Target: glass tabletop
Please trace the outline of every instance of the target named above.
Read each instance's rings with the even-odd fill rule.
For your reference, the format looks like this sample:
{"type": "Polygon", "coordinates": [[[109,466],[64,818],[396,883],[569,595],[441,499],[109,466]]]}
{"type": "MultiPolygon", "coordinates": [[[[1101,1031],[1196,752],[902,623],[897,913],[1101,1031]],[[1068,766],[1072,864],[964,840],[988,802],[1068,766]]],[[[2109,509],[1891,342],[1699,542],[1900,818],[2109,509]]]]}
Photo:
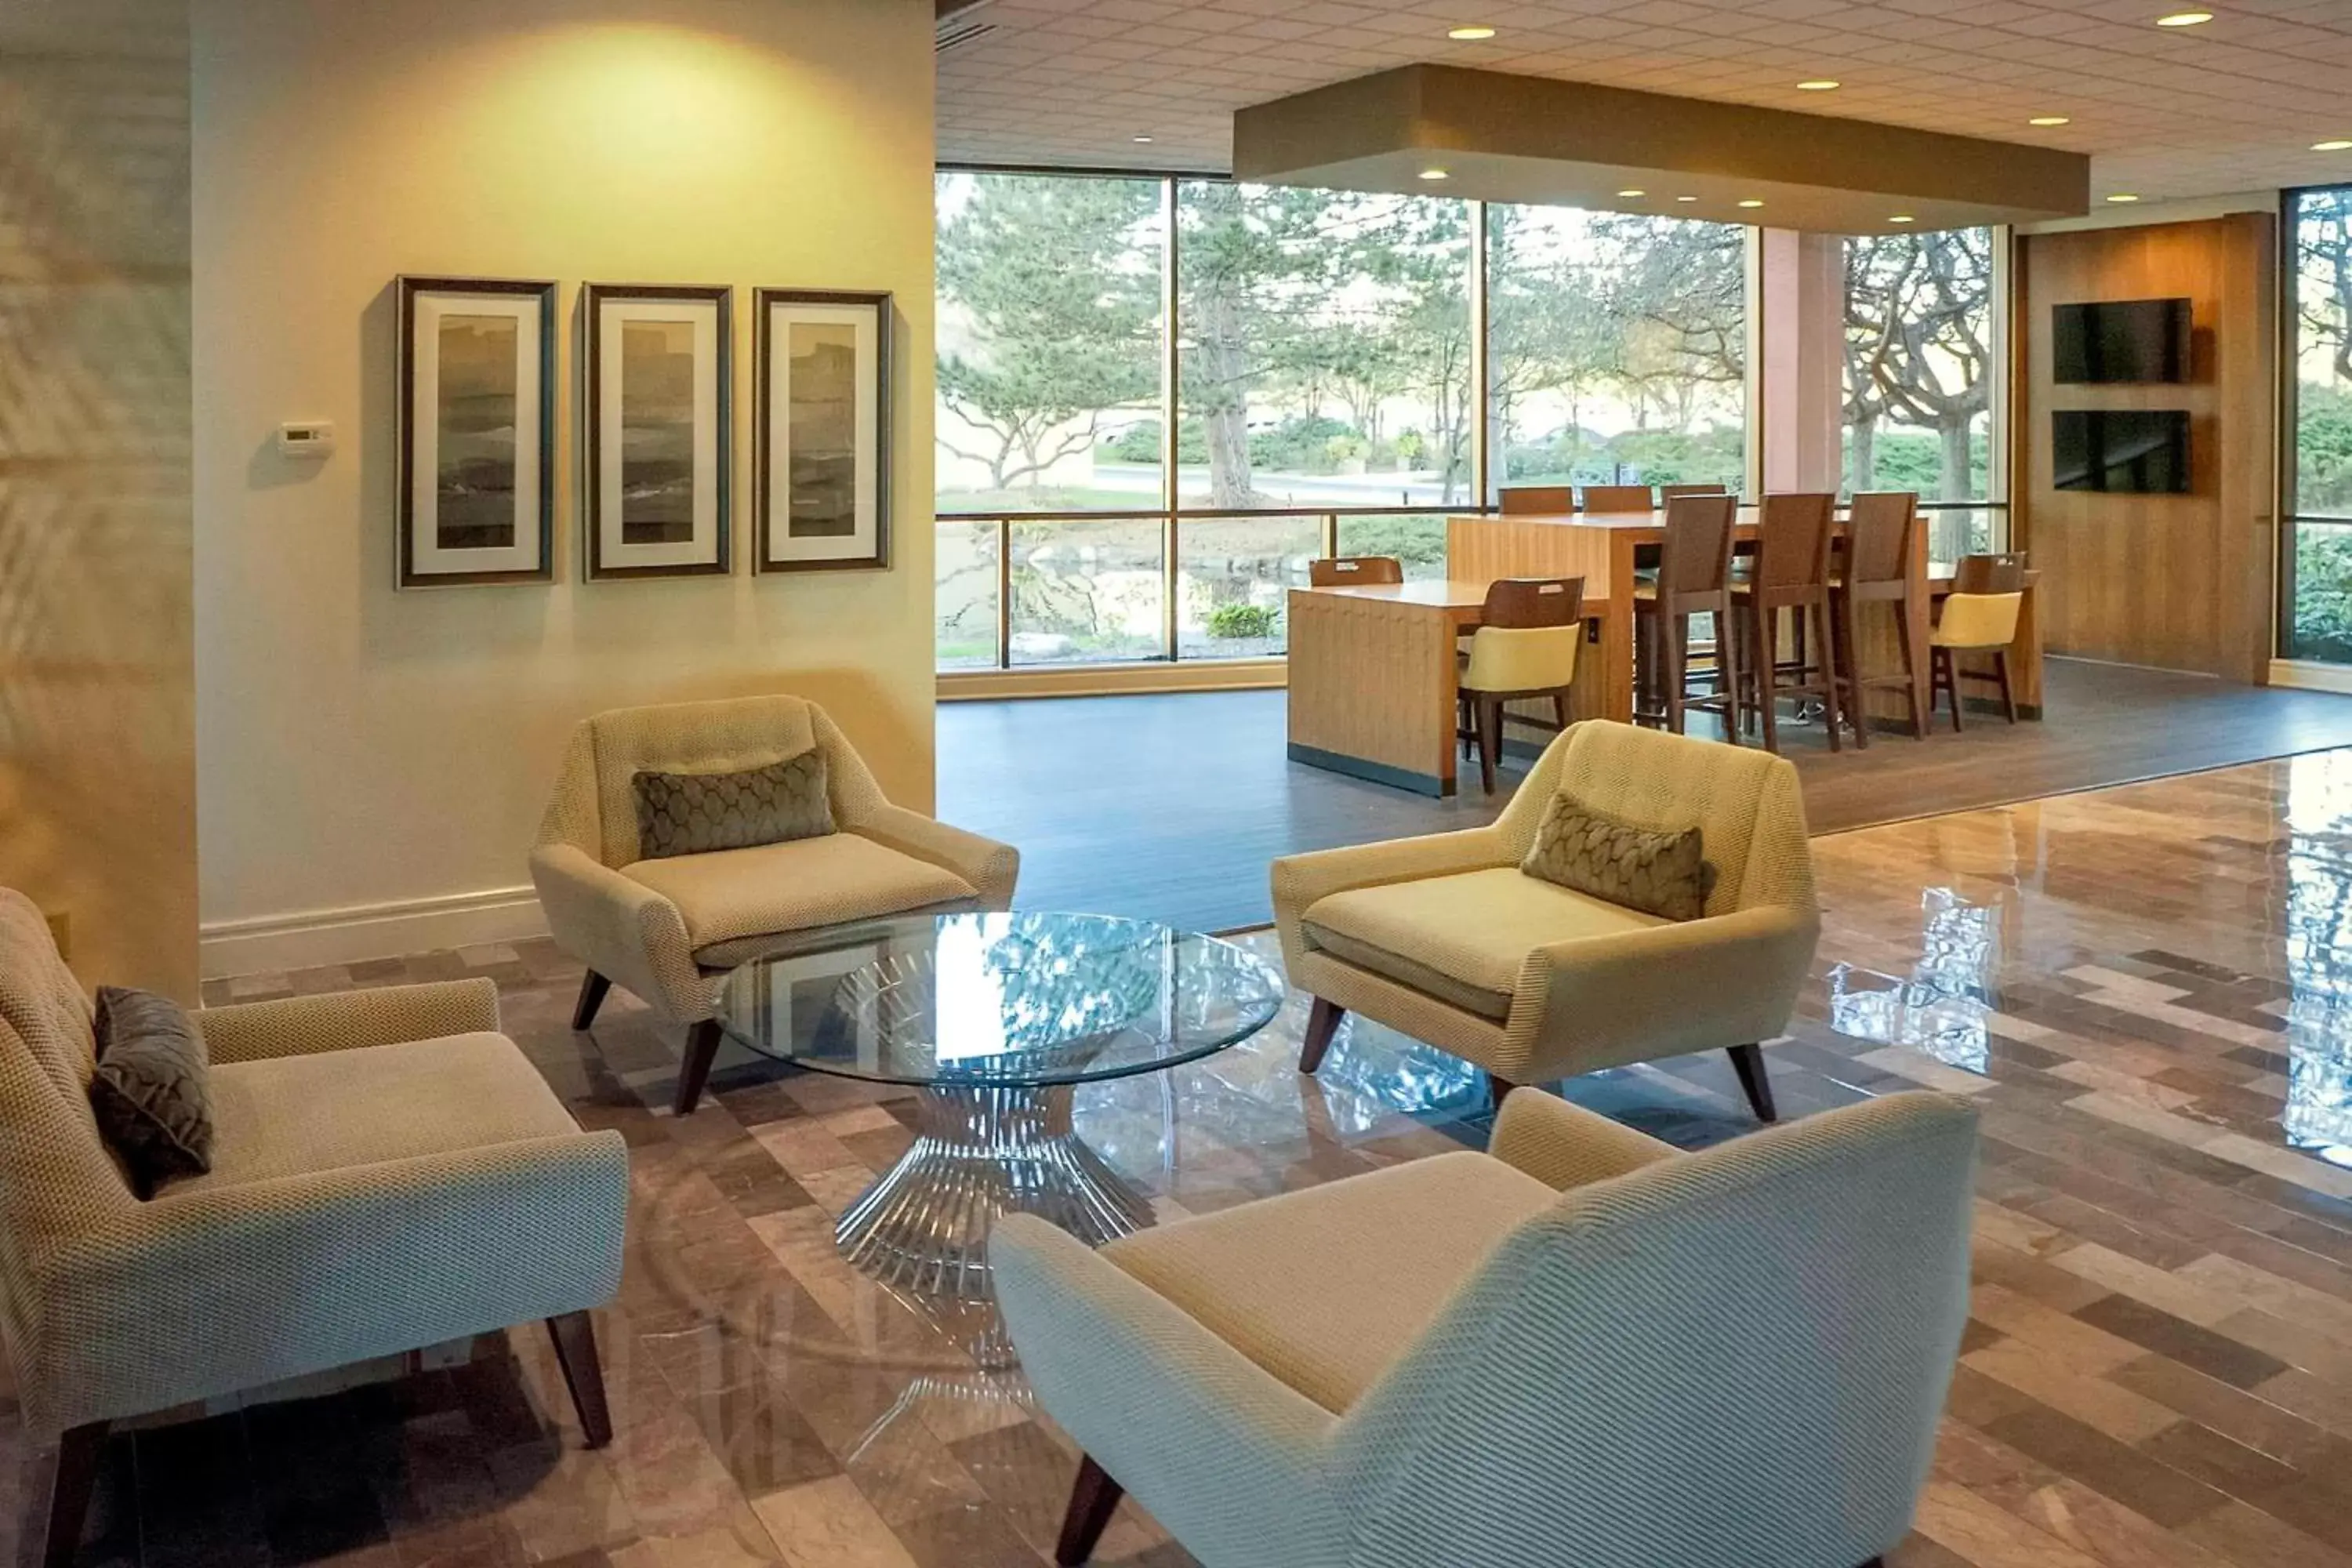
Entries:
{"type": "Polygon", "coordinates": [[[828,1073],[866,1080],[940,1088],[1069,1085],[1158,1070],[1202,1058],[1245,1039],[1272,1021],[1285,995],[1284,983],[1273,966],[1232,943],[1150,923],[1112,917],[1026,911],[898,918],[827,930],[779,946],[730,973],[720,984],[717,1016],[730,1037],[761,1054],[828,1073]]]}

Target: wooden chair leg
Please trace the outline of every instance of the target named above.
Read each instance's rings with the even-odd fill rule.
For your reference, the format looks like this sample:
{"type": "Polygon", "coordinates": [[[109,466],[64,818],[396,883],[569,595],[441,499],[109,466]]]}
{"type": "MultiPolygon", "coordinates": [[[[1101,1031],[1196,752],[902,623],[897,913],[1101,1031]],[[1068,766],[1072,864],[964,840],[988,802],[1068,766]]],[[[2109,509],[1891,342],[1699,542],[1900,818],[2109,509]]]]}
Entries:
{"type": "Polygon", "coordinates": [[[2012,725],[2018,722],[2018,713],[2012,689],[2008,652],[2006,648],[1999,648],[1993,654],[1998,683],[2006,720],[2012,725]]]}
{"type": "Polygon", "coordinates": [[[1499,700],[1481,695],[1477,702],[1480,770],[1482,788],[1486,795],[1493,795],[1500,752],[1503,704],[1499,700]]]}
{"type": "Polygon", "coordinates": [[[1320,997],[1312,1000],[1309,1017],[1303,1039],[1299,1065],[1299,1071],[1311,1075],[1317,1071],[1340,1024],[1346,1016],[1345,1010],[1320,997]]]}
{"type": "Polygon", "coordinates": [[[1777,723],[1777,647],[1778,611],[1765,611],[1760,605],[1751,616],[1755,637],[1749,650],[1753,658],[1763,748],[1779,755],[1777,723]]]}
{"type": "Polygon", "coordinates": [[[1741,744],[1737,695],[1746,672],[1739,639],[1731,634],[1732,615],[1727,614],[1717,618],[1717,692],[1734,694],[1725,709],[1725,740],[1736,747],[1741,744]]]}
{"type": "Polygon", "coordinates": [[[1562,731],[1571,723],[1569,702],[1569,692],[1564,689],[1554,692],[1553,699],[1555,721],[1562,731]]]}
{"type": "Polygon", "coordinates": [[[1492,1108],[1498,1112],[1502,1108],[1505,1099],[1519,1086],[1513,1081],[1489,1072],[1487,1076],[1489,1083],[1492,1108]]]}
{"type": "Polygon", "coordinates": [[[1907,600],[1897,600],[1893,604],[1898,643],[1901,649],[1906,709],[1914,739],[1923,742],[1928,738],[1932,710],[1932,692],[1926,712],[1921,709],[1911,628],[1910,606],[1907,600]]]}
{"type": "Polygon", "coordinates": [[[1949,647],[1937,647],[1932,656],[1938,667],[1940,678],[1949,699],[1952,727],[1955,733],[1963,732],[1962,699],[1957,653],[1949,647]]]}
{"type": "Polygon", "coordinates": [[[611,983],[607,978],[592,969],[585,973],[570,1026],[575,1031],[584,1031],[590,1028],[609,991],[611,983]]]}
{"type": "Polygon", "coordinates": [[[613,1432],[591,1313],[584,1310],[546,1320],[550,1333],[589,1448],[600,1448],[610,1443],[613,1432]]]}
{"type": "Polygon", "coordinates": [[[1837,655],[1847,683],[1845,714],[1853,731],[1857,750],[1866,750],[1869,743],[1870,706],[1859,659],[1855,602],[1849,594],[1832,610],[1840,644],[1837,655]]]}
{"type": "Polygon", "coordinates": [[[21,1522],[22,1537],[17,1561],[36,1568],[70,1568],[76,1558],[95,1487],[109,1423],[101,1421],[68,1429],[60,1436],[50,1469],[45,1496],[38,1488],[26,1500],[21,1522]]]}
{"type": "Polygon", "coordinates": [[[1123,1496],[1123,1488],[1100,1468],[1090,1456],[1082,1460],[1055,1552],[1055,1562],[1063,1568],[1072,1568],[1087,1562],[1123,1496]]]}
{"type": "MultiPolygon", "coordinates": [[[[1671,626],[1662,626],[1659,638],[1662,654],[1658,668],[1664,687],[1664,708],[1666,730],[1676,734],[1686,733],[1685,694],[1689,625],[1688,616],[1671,616],[1671,626]]],[[[1669,617],[1660,616],[1662,623],[1669,617]]]]}
{"type": "Polygon", "coordinates": [[[1841,702],[1836,640],[1828,605],[1824,601],[1809,606],[1800,616],[1801,623],[1809,620],[1816,622],[1815,640],[1820,653],[1825,723],[1831,751],[1834,753],[1842,749],[1841,724],[1841,702]]]}
{"type": "Polygon", "coordinates": [[[707,1019],[693,1025],[688,1034],[677,1086],[674,1113],[682,1116],[694,1112],[706,1085],[721,1039],[721,1029],[716,1019],[707,1019]]]}
{"type": "Polygon", "coordinates": [[[1758,1120],[1768,1123],[1777,1121],[1777,1111],[1760,1050],[1756,1044],[1728,1047],[1727,1052],[1744,1094],[1758,1120]]]}

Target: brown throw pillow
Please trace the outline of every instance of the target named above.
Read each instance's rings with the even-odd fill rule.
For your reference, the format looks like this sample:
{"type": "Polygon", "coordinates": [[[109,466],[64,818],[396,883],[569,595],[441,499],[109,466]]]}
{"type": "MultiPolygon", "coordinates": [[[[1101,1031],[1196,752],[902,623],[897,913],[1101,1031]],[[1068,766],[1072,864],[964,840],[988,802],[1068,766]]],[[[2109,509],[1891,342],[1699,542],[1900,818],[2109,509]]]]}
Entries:
{"type": "Polygon", "coordinates": [[[814,747],[790,759],[740,772],[719,773],[636,773],[633,779],[639,829],[640,857],[648,859],[735,849],[831,835],[836,830],[829,802],[827,773],[823,751],[814,747]]]}
{"type": "Polygon", "coordinates": [[[209,1173],[213,1136],[207,1078],[208,1059],[202,1037],[186,1013],[172,999],[142,990],[109,986],[98,992],[96,1027],[98,1061],[89,1092],[100,1131],[131,1174],[142,1198],[167,1179],[209,1173]]]}
{"type": "Polygon", "coordinates": [[[1623,907],[1678,921],[1701,917],[1714,878],[1714,868],[1704,861],[1701,831],[1696,826],[1678,832],[1644,829],[1584,806],[1562,794],[1552,800],[1521,869],[1528,874],[1623,907]]]}

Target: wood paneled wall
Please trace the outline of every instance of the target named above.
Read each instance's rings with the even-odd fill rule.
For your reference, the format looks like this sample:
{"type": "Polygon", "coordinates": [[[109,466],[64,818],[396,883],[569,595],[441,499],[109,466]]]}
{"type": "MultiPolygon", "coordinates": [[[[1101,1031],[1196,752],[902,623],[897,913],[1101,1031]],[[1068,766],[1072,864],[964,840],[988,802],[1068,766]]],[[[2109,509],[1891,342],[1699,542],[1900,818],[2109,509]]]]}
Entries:
{"type": "Polygon", "coordinates": [[[2046,647],[2055,653],[2214,674],[2231,680],[2263,684],[2272,650],[2276,527],[2275,329],[2277,245],[2274,216],[2247,212],[2204,221],[2025,236],[2019,240],[2015,275],[2013,538],[2041,571],[2046,647]],[[2192,300],[2194,333],[2192,380],[2179,385],[2059,385],[2053,381],[2053,305],[2172,297],[2192,300]],[[2186,409],[2191,416],[2192,492],[2186,495],[2120,495],[2054,490],[2052,481],[2052,414],[2056,409],[2186,409]]]}
{"type": "Polygon", "coordinates": [[[194,998],[196,935],[191,606],[189,100],[185,14],[181,0],[119,1],[81,10],[34,5],[0,19],[0,880],[67,921],[70,959],[85,982],[142,984],[194,998]]]}

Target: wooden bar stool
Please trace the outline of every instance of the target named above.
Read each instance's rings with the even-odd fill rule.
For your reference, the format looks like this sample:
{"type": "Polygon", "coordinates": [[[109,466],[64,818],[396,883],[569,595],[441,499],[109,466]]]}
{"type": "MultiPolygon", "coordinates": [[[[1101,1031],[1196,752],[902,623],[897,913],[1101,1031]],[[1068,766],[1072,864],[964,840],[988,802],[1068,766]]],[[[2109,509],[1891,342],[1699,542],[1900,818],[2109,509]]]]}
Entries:
{"type": "Polygon", "coordinates": [[[1693,710],[1719,711],[1724,717],[1727,739],[1737,745],[1737,661],[1731,635],[1730,567],[1735,537],[1737,500],[1727,495],[1678,497],[1668,503],[1659,573],[1654,582],[1637,584],[1634,590],[1637,643],[1641,655],[1639,676],[1652,700],[1645,709],[1637,697],[1635,720],[1686,733],[1686,714],[1693,710]],[[1701,700],[1688,697],[1690,620],[1700,614],[1715,616],[1717,663],[1716,693],[1701,700]]]}
{"type": "Polygon", "coordinates": [[[1379,556],[1360,556],[1312,560],[1309,563],[1309,584],[1313,587],[1399,584],[1405,581],[1400,558],[1379,556]]]}
{"type": "Polygon", "coordinates": [[[1931,636],[1931,708],[1937,691],[1949,692],[1954,731],[1961,731],[1962,679],[1997,682],[2008,723],[2018,722],[2007,650],[2015,637],[2023,598],[2025,562],[2021,553],[1965,556],[1958,564],[1953,593],[1947,596],[1931,636]],[[1965,669],[1958,663],[1961,655],[1990,654],[1995,665],[1992,674],[1965,669]]]}
{"type": "Polygon", "coordinates": [[[1733,687],[1746,695],[1742,704],[1759,718],[1765,748],[1778,753],[1777,701],[1783,697],[1819,697],[1824,704],[1828,740],[1833,752],[1841,749],[1838,668],[1832,637],[1829,563],[1834,496],[1824,493],[1784,493],[1766,496],[1759,520],[1759,542],[1753,574],[1731,584],[1745,679],[1733,687]],[[1783,609],[1796,613],[1792,659],[1778,658],[1780,616],[1783,609]]]}
{"type": "Polygon", "coordinates": [[[1859,748],[1869,744],[1868,692],[1878,689],[1900,689],[1904,695],[1914,737],[1924,742],[1928,731],[1915,679],[1911,607],[1925,558],[1919,545],[1920,519],[1914,492],[1863,492],[1853,496],[1848,516],[1843,567],[1832,585],[1832,620],[1839,643],[1836,651],[1844,710],[1853,727],[1859,748]],[[1857,627],[1862,605],[1880,604],[1890,606],[1902,655],[1901,673],[1864,674],[1861,665],[1857,627]]]}
{"type": "Polygon", "coordinates": [[[1480,626],[1471,638],[1459,689],[1472,718],[1485,793],[1493,794],[1507,702],[1549,697],[1553,702],[1558,729],[1569,724],[1569,698],[1583,638],[1582,577],[1569,579],[1501,579],[1490,584],[1484,599],[1480,626]]]}
{"type": "Polygon", "coordinates": [[[1498,490],[1498,505],[1501,515],[1565,515],[1575,510],[1572,488],[1567,486],[1524,486],[1504,488],[1498,490]]]}
{"type": "Polygon", "coordinates": [[[1654,511],[1656,504],[1650,486],[1603,485],[1584,487],[1582,493],[1582,510],[1589,514],[1626,514],[1654,511]]]}

